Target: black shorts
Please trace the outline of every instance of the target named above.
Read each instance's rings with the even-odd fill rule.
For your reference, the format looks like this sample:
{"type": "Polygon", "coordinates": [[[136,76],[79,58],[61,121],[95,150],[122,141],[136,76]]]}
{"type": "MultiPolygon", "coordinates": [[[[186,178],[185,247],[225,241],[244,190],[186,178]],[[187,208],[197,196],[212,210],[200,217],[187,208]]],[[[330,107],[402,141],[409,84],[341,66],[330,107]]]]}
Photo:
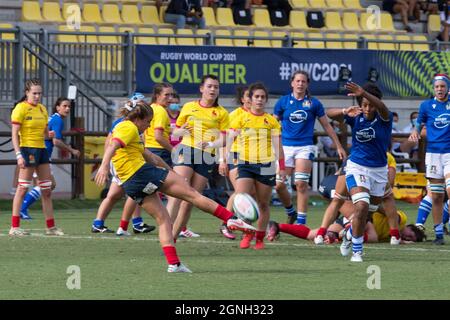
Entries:
{"type": "Polygon", "coordinates": [[[276,185],[276,167],[275,162],[263,163],[254,163],[244,162],[240,161],[238,165],[238,172],[237,179],[242,178],[250,178],[255,180],[259,182],[272,187],[276,185]]]}
{"type": "Polygon", "coordinates": [[[164,161],[171,167],[173,166],[171,154],[169,151],[163,148],[148,148],[146,149],[158,156],[164,161]]]}
{"type": "Polygon", "coordinates": [[[46,148],[38,148],[22,147],[21,146],[20,151],[25,162],[25,166],[28,167],[36,167],[42,164],[46,164],[50,162],[49,160],[49,156],[46,148]]]}
{"type": "Polygon", "coordinates": [[[152,194],[162,186],[169,172],[167,169],[153,166],[153,165],[146,163],[131,177],[121,185],[125,191],[125,193],[139,204],[141,204],[145,197],[152,194]]]}
{"type": "Polygon", "coordinates": [[[230,152],[227,159],[228,169],[230,171],[238,167],[239,159],[239,153],[235,152],[230,152]]]}
{"type": "Polygon", "coordinates": [[[216,165],[215,156],[210,153],[206,152],[202,150],[190,147],[185,145],[179,144],[177,147],[176,153],[173,158],[173,166],[187,166],[193,169],[194,172],[199,174],[208,179],[212,174],[214,166],[216,165]]]}

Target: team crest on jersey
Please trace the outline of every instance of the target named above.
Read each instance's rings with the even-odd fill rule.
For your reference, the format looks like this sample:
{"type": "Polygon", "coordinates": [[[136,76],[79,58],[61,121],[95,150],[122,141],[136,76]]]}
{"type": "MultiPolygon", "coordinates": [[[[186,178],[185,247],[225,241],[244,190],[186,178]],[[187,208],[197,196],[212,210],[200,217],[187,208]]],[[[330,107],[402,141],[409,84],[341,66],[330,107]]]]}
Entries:
{"type": "Polygon", "coordinates": [[[450,110],[450,103],[449,101],[446,105],[446,110],[450,110]]]}
{"type": "Polygon", "coordinates": [[[435,109],[436,108],[436,104],[432,104],[432,108],[435,109]]]}
{"type": "Polygon", "coordinates": [[[310,108],[311,106],[311,102],[308,100],[304,100],[302,104],[303,107],[306,108],[310,108]]]}
{"type": "Polygon", "coordinates": [[[212,112],[212,116],[217,117],[217,113],[214,109],[212,112]]]}
{"type": "Polygon", "coordinates": [[[28,116],[24,119],[27,120],[32,120],[32,116],[28,116]]]}
{"type": "Polygon", "coordinates": [[[268,122],[267,118],[264,118],[264,123],[265,125],[269,125],[269,120],[268,122]]]}
{"type": "Polygon", "coordinates": [[[439,129],[441,129],[447,127],[450,123],[450,115],[449,113],[445,113],[440,115],[434,120],[434,126],[439,129]]]}
{"type": "Polygon", "coordinates": [[[366,176],[364,175],[359,175],[360,177],[360,182],[365,183],[366,183],[366,176]]]}
{"type": "Polygon", "coordinates": [[[376,138],[375,130],[371,127],[369,128],[367,128],[357,131],[355,135],[356,139],[360,142],[367,142],[371,140],[376,138]]]}
{"type": "Polygon", "coordinates": [[[433,174],[437,174],[437,169],[435,165],[431,165],[430,169],[430,173],[433,174]]]}
{"type": "Polygon", "coordinates": [[[290,114],[289,119],[292,123],[300,123],[307,120],[308,115],[307,112],[306,112],[302,110],[297,110],[290,114]]]}

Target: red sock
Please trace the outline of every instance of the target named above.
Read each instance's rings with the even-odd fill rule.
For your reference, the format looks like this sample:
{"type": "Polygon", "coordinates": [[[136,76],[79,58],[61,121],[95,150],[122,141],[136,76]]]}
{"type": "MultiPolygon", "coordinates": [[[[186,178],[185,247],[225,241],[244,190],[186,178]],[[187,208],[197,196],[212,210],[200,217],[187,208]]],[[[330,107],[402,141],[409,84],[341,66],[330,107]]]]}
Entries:
{"type": "Polygon", "coordinates": [[[320,235],[324,237],[326,235],[327,229],[328,228],[325,228],[321,227],[317,232],[317,236],[320,235]]]}
{"type": "Polygon", "coordinates": [[[364,232],[363,239],[363,240],[366,244],[368,240],[368,233],[366,232],[364,232]]]}
{"type": "Polygon", "coordinates": [[[282,232],[290,234],[299,238],[306,239],[310,231],[310,228],[309,228],[304,225],[299,225],[283,224],[279,224],[279,231],[282,232]]]}
{"type": "Polygon", "coordinates": [[[13,214],[12,219],[12,226],[13,228],[20,227],[20,216],[14,216],[13,214]]]}
{"type": "Polygon", "coordinates": [[[400,239],[400,237],[399,230],[397,229],[390,229],[390,236],[394,236],[396,239],[400,239]]]}
{"type": "Polygon", "coordinates": [[[125,231],[127,230],[129,223],[129,221],[121,220],[120,221],[120,227],[125,231]]]}
{"type": "Polygon", "coordinates": [[[48,228],[53,228],[55,226],[55,222],[54,219],[50,219],[46,220],[47,229],[48,228]]]}
{"type": "Polygon", "coordinates": [[[264,237],[265,237],[266,233],[265,231],[256,231],[256,240],[259,241],[263,241],[264,237]]]}
{"type": "Polygon", "coordinates": [[[188,229],[187,228],[185,225],[184,227],[182,227],[181,231],[184,232],[188,229]]]}
{"type": "Polygon", "coordinates": [[[176,248],[173,246],[169,245],[162,248],[166,258],[167,262],[171,265],[180,263],[180,261],[178,257],[176,252],[176,248]]]}
{"type": "Polygon", "coordinates": [[[220,205],[218,205],[216,209],[213,214],[213,215],[226,222],[233,216],[233,213],[228,210],[222,206],[220,205]]]}

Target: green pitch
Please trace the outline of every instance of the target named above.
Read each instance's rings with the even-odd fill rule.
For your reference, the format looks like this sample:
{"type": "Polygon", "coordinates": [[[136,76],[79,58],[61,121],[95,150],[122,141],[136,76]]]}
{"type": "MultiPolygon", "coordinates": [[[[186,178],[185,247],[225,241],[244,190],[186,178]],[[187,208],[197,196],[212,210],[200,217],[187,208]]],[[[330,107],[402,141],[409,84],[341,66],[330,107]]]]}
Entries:
{"type": "MultiPolygon", "coordinates": [[[[76,201],[56,202],[56,223],[67,235],[62,237],[44,237],[44,220],[40,210],[30,210],[33,221],[22,221],[22,227],[32,232],[32,236],[21,238],[11,238],[7,234],[10,224],[10,201],[1,201],[0,206],[0,299],[150,299],[155,300],[200,299],[283,299],[292,300],[319,299],[450,299],[450,293],[447,267],[450,261],[450,240],[447,236],[447,245],[436,247],[429,243],[393,247],[386,243],[365,245],[364,262],[360,264],[350,263],[349,258],[342,258],[336,245],[318,247],[309,242],[283,234],[278,242],[266,244],[266,250],[238,249],[239,240],[231,241],[224,238],[218,232],[220,221],[195,209],[189,226],[202,237],[194,239],[183,239],[177,242],[177,250],[182,261],[192,270],[193,274],[167,274],[166,262],[159,245],[156,233],[120,238],[114,235],[91,234],[90,227],[97,203],[76,201]],[[79,268],[79,282],[73,281],[74,268],[79,268]],[[373,278],[375,269],[379,270],[379,282],[374,282],[373,278]],[[73,288],[73,283],[78,283],[80,289],[69,289],[67,285],[73,288]]],[[[312,207],[307,221],[313,227],[318,227],[325,205],[312,207]]],[[[398,207],[406,212],[411,223],[415,220],[417,206],[400,203],[398,207]]],[[[107,221],[106,225],[115,230],[118,225],[120,215],[118,206],[107,221]]],[[[272,219],[285,222],[284,212],[278,207],[272,207],[272,219]]],[[[154,224],[154,219],[144,215],[146,223],[154,224]]],[[[432,230],[430,218],[426,230],[432,230]]]]}

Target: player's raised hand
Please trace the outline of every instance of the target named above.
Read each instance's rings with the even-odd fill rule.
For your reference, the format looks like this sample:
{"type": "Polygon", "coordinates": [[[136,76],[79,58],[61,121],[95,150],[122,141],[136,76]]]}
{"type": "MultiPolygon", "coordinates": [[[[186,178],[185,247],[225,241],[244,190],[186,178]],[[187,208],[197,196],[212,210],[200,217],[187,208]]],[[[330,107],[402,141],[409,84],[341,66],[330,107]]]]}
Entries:
{"type": "Polygon", "coordinates": [[[355,117],[362,113],[362,108],[358,106],[350,106],[352,107],[345,108],[344,114],[350,117],[355,117]]]}
{"type": "Polygon", "coordinates": [[[345,84],[345,88],[351,92],[347,95],[350,96],[360,96],[364,93],[364,89],[357,84],[353,82],[349,82],[345,84]]]}

